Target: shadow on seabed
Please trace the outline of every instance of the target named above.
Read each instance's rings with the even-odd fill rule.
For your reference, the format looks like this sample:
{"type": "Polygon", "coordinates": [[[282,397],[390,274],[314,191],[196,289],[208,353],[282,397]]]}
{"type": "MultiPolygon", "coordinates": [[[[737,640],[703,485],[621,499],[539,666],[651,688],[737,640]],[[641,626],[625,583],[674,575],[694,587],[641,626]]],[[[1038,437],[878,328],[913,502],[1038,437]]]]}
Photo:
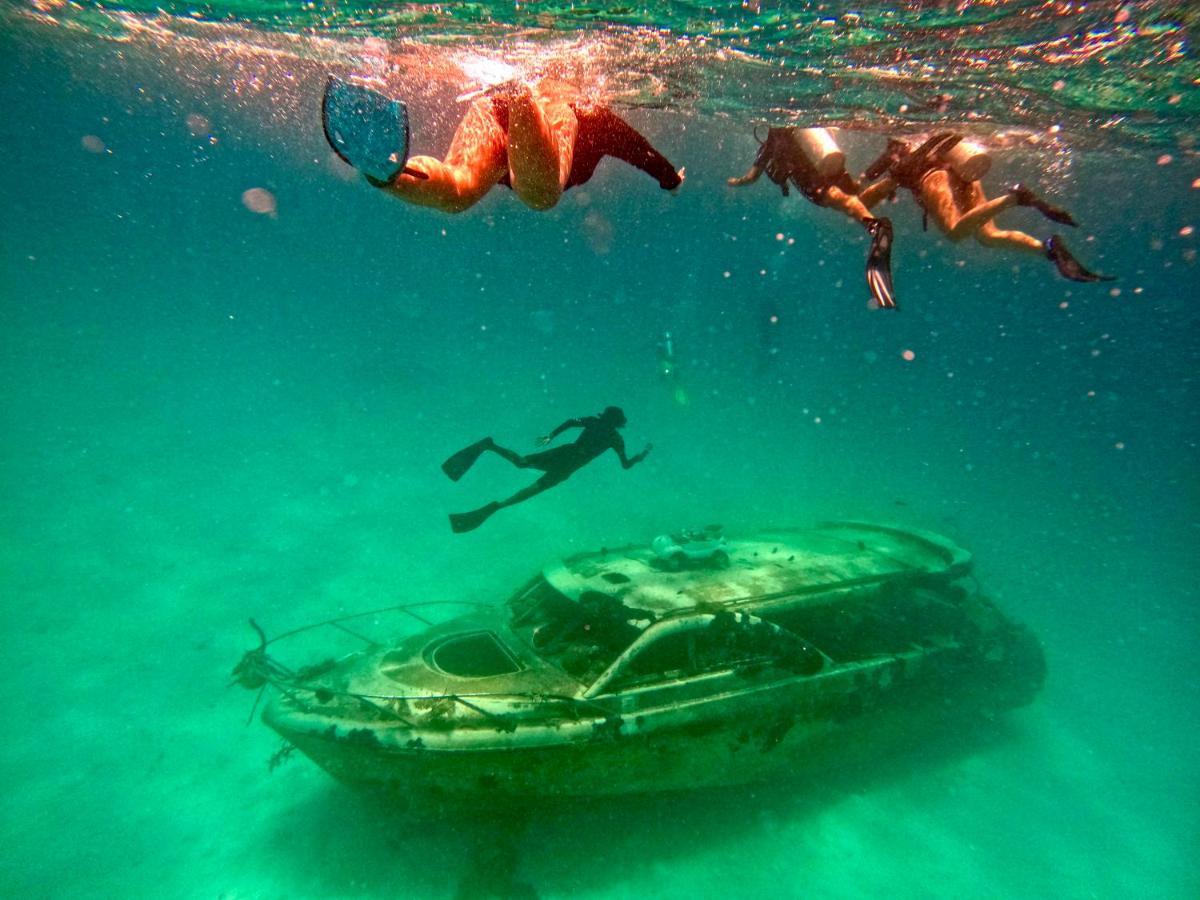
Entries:
{"type": "Polygon", "coordinates": [[[775,783],[674,793],[579,799],[501,808],[474,808],[460,804],[414,808],[395,795],[336,785],[308,796],[289,809],[281,808],[268,851],[280,884],[303,883],[314,895],[353,892],[358,896],[453,898],[457,900],[528,900],[542,896],[565,896],[635,877],[646,867],[768,838],[781,822],[796,824],[851,795],[862,794],[932,773],[1006,742],[1024,739],[1021,724],[1004,718],[964,725],[885,752],[850,754],[836,769],[775,783]]]}

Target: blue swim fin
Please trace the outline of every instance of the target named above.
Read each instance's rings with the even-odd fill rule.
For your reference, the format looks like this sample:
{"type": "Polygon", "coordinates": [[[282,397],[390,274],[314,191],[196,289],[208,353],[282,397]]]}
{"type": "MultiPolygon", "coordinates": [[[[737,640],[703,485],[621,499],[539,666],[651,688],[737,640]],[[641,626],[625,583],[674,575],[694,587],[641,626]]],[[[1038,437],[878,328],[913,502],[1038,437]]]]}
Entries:
{"type": "Polygon", "coordinates": [[[336,154],[346,162],[374,181],[389,182],[404,169],[408,155],[410,131],[407,107],[402,101],[391,99],[367,87],[330,76],[327,81],[323,101],[322,115],[325,137],[336,154]]]}

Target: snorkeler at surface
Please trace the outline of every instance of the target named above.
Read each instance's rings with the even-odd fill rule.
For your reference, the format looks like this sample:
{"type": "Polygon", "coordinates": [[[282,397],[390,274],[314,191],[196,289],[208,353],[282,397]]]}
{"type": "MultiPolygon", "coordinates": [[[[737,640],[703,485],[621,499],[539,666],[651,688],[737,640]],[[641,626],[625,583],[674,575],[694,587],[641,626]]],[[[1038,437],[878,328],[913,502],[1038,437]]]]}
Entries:
{"type": "Polygon", "coordinates": [[[1089,282],[1114,280],[1111,276],[1099,275],[1084,268],[1067,249],[1060,235],[1053,235],[1044,241],[1018,230],[997,228],[993,220],[998,214],[1015,206],[1033,207],[1049,220],[1074,227],[1076,223],[1067,211],[1051,205],[1027,187],[1016,185],[998,198],[988,200],[980,180],[991,164],[984,150],[955,133],[943,132],[934,135],[919,146],[897,139],[889,139],[886,150],[864,173],[864,180],[882,179],[871,186],[870,205],[894,193],[897,187],[908,188],[924,212],[949,239],[956,242],[971,236],[986,247],[1009,248],[1044,256],[1053,262],[1061,276],[1074,281],[1089,282]]]}
{"type": "Polygon", "coordinates": [[[869,206],[888,195],[888,191],[872,187],[860,192],[860,187],[845,170],[845,157],[827,130],[818,128],[770,127],[753,163],[745,175],[727,180],[729,186],[743,186],[757,181],[764,172],[787,196],[792,183],[811,203],[836,210],[862,225],[872,237],[866,269],[867,284],[871,297],[880,308],[896,308],[892,281],[890,257],[893,231],[890,219],[872,216],[869,206]]]}
{"type": "Polygon", "coordinates": [[[458,126],[444,160],[426,156],[408,157],[403,169],[386,181],[371,179],[374,185],[408,202],[456,214],[474,205],[498,184],[509,187],[526,206],[539,211],[554,207],[565,190],[588,182],[603,157],[611,155],[649,174],[666,190],[677,189],[684,176],[638,132],[605,105],[584,102],[578,90],[558,80],[544,79],[531,85],[513,80],[473,100],[458,126]]]}
{"type": "Polygon", "coordinates": [[[499,509],[522,502],[566,480],[579,469],[610,449],[616,453],[624,469],[628,469],[645,459],[652,448],[649,444],[639,453],[631,457],[626,456],[624,440],[618,432],[626,423],[625,415],[621,408],[609,406],[599,415],[566,420],[550,433],[538,439],[538,445],[545,446],[567,429],[580,428],[582,432],[573,443],[527,455],[521,455],[498,445],[489,436],[452,455],[440,466],[448,477],[457,482],[486,450],[495,453],[519,468],[540,470],[545,473],[537,481],[503,501],[494,501],[472,512],[450,515],[451,528],[456,533],[472,531],[499,509]]]}

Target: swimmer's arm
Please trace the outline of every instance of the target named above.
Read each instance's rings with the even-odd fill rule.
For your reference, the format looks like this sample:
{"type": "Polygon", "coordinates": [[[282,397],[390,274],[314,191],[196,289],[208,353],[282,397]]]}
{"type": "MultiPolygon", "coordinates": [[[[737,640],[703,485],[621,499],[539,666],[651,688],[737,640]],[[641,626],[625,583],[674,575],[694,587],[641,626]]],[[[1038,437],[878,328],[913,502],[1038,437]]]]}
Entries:
{"type": "Polygon", "coordinates": [[[612,448],[617,454],[619,458],[623,468],[627,470],[644,460],[652,448],[652,444],[647,444],[645,448],[639,453],[631,457],[627,457],[623,439],[619,434],[614,436],[612,448]]]}
{"type": "Polygon", "coordinates": [[[742,186],[754,183],[760,178],[764,170],[762,166],[755,162],[745,174],[739,177],[732,177],[726,180],[729,186],[742,186]]]}
{"type": "Polygon", "coordinates": [[[885,176],[860,191],[858,195],[860,202],[869,209],[894,194],[898,186],[897,182],[890,177],[885,176]]]}
{"type": "Polygon", "coordinates": [[[476,204],[502,177],[504,170],[497,166],[482,165],[475,168],[450,166],[432,157],[418,156],[409,159],[405,169],[389,182],[368,179],[375,186],[405,201],[451,213],[461,212],[476,204]]]}
{"type": "Polygon", "coordinates": [[[743,176],[726,180],[729,186],[740,186],[755,183],[765,171],[771,180],[782,188],[784,195],[788,193],[786,183],[793,176],[795,167],[801,160],[796,159],[796,154],[791,144],[790,136],[794,128],[769,128],[767,137],[761,144],[758,152],[751,166],[743,176]]]}

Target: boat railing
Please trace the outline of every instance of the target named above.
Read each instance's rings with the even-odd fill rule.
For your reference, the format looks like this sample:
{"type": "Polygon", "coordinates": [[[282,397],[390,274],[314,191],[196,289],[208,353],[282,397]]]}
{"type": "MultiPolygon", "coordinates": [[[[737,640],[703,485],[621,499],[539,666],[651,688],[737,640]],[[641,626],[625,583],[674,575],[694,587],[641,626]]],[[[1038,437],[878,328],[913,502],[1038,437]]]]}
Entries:
{"type": "Polygon", "coordinates": [[[378,646],[380,642],[360,634],[347,627],[343,623],[387,613],[403,613],[429,628],[436,623],[415,611],[436,607],[466,607],[472,609],[492,609],[493,604],[468,601],[450,600],[432,600],[400,604],[396,604],[341,616],[299,627],[282,633],[268,640],[254,619],[250,619],[250,625],[258,633],[263,647],[289,639],[301,634],[327,627],[342,631],[364,642],[369,646],[378,646]]]}
{"type": "Polygon", "coordinates": [[[314,681],[337,664],[334,658],[299,668],[291,668],[268,653],[268,647],[323,629],[332,629],[348,635],[369,648],[379,648],[387,645],[346,624],[368,617],[392,613],[405,614],[428,628],[436,623],[417,611],[440,607],[494,608],[490,604],[450,600],[398,604],[345,615],[292,629],[269,639],[254,618],[248,621],[259,638],[259,646],[246,652],[232,671],[233,682],[259,692],[250,714],[251,720],[267,687],[273,687],[304,711],[327,709],[337,699],[351,702],[366,711],[411,727],[417,726],[396,707],[407,708],[409,703],[428,703],[453,702],[490,720],[503,730],[515,730],[511,716],[489,710],[479,701],[496,700],[538,703],[557,702],[567,705],[577,719],[588,715],[608,717],[612,712],[600,704],[585,698],[539,692],[489,692],[430,694],[372,694],[334,689],[314,681]]]}
{"type": "Polygon", "coordinates": [[[592,717],[611,718],[612,710],[602,704],[586,698],[542,692],[493,692],[426,694],[372,694],[328,689],[313,685],[302,685],[272,681],[271,684],[303,711],[328,713],[331,704],[336,700],[348,701],[361,707],[365,712],[378,714],[410,728],[420,727],[411,715],[404,715],[397,706],[407,710],[408,704],[427,704],[452,703],[478,714],[502,731],[511,732],[517,728],[513,715],[488,709],[483,703],[487,701],[522,702],[534,704],[559,703],[568,709],[571,717],[576,720],[592,717]]]}

